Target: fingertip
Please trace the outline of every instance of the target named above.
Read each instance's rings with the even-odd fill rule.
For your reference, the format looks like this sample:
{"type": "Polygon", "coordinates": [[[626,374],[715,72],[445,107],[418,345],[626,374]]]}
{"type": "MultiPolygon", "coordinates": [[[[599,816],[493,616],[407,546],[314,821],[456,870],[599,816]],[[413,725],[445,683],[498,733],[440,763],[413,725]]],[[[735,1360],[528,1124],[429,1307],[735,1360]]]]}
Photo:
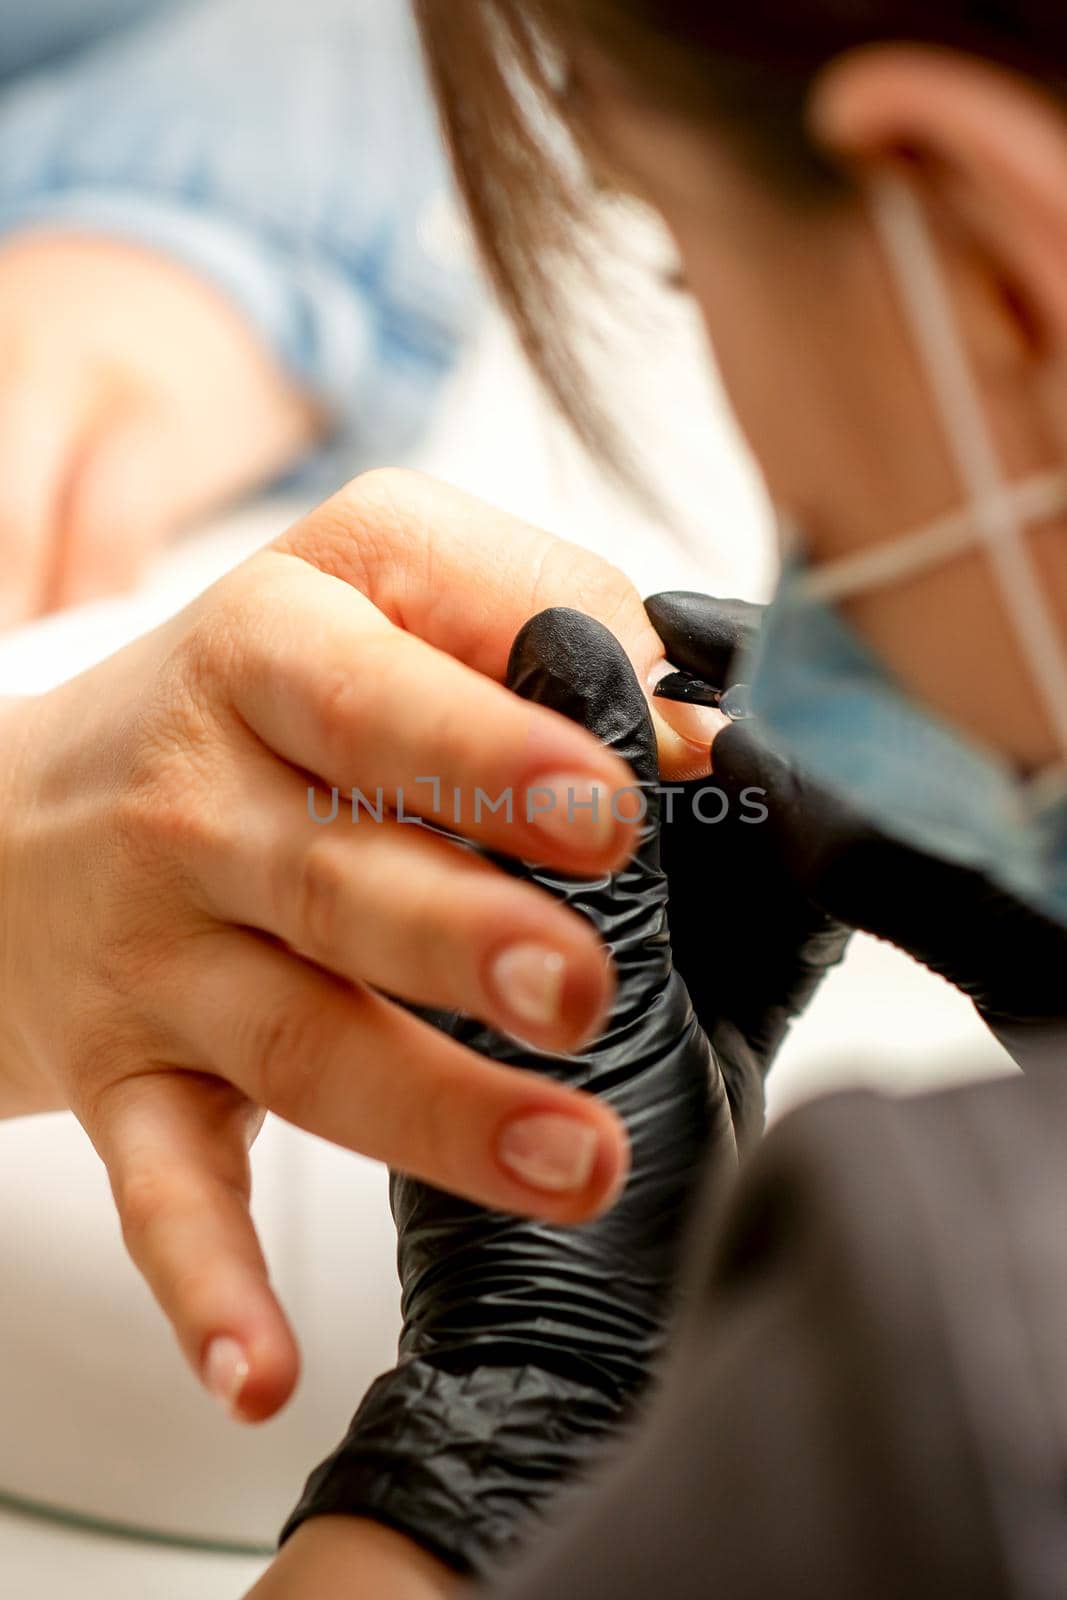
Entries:
{"type": "Polygon", "coordinates": [[[259,1424],[277,1415],[291,1397],[298,1382],[300,1367],[299,1349],[289,1327],[279,1312],[279,1324],[273,1327],[216,1333],[207,1339],[200,1361],[200,1376],[206,1390],[232,1420],[251,1425],[259,1424]]]}
{"type": "Polygon", "coordinates": [[[562,1224],[582,1223],[610,1210],[623,1190],[630,1170],[630,1147],[626,1129],[614,1110],[586,1094],[569,1094],[564,1101],[529,1108],[507,1121],[499,1131],[496,1144],[496,1161],[514,1193],[510,1205],[515,1212],[562,1224]]]}
{"type": "Polygon", "coordinates": [[[516,796],[515,817],[526,836],[518,849],[504,845],[508,851],[579,875],[620,870],[638,848],[642,818],[639,798],[642,787],[628,762],[593,733],[578,726],[550,707],[531,705],[546,720],[533,723],[528,735],[526,772],[516,796]]]}
{"type": "Polygon", "coordinates": [[[592,947],[587,957],[568,963],[561,994],[560,1009],[565,1048],[575,1050],[588,1046],[602,1034],[610,1016],[617,988],[617,975],[609,950],[597,941],[591,941],[592,947]]]}
{"type": "Polygon", "coordinates": [[[594,1158],[588,1185],[568,1203],[564,1203],[553,1220],[564,1225],[579,1225],[593,1220],[611,1211],[622,1195],[631,1172],[631,1150],[629,1136],[621,1119],[613,1109],[599,1102],[590,1101],[597,1114],[595,1120],[599,1124],[594,1158]]]}
{"type": "Polygon", "coordinates": [[[612,851],[603,862],[603,870],[612,875],[624,869],[635,855],[641,843],[641,819],[636,816],[626,817],[619,822],[617,832],[612,851]]]}
{"type": "Polygon", "coordinates": [[[535,1049],[570,1052],[581,1050],[599,1036],[610,1013],[617,982],[609,953],[589,927],[569,915],[558,923],[509,940],[491,950],[485,964],[483,986],[489,998],[489,1018],[509,1036],[535,1049]]]}
{"type": "Polygon", "coordinates": [[[251,1363],[251,1372],[233,1412],[235,1420],[250,1425],[258,1425],[275,1417],[287,1404],[296,1390],[300,1373],[300,1356],[294,1341],[290,1335],[284,1345],[276,1344],[271,1350],[253,1351],[251,1363]]]}

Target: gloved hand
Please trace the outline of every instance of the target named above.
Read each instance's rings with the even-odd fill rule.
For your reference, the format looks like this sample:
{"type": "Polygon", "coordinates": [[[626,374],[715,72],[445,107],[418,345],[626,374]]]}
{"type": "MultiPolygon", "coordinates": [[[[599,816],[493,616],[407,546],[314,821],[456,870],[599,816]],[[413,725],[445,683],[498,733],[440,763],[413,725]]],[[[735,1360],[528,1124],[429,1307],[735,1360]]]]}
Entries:
{"type": "MultiPolygon", "coordinates": [[[[770,860],[810,903],[840,922],[888,940],[961,989],[1010,1048],[1024,1049],[1027,1038],[1067,1019],[1067,931],[1005,895],[983,876],[900,844],[869,823],[849,801],[806,779],[791,763],[771,752],[750,727],[740,721],[725,728],[714,741],[712,783],[732,794],[753,787],[766,791],[767,823],[747,829],[761,840],[750,848],[770,860]]],[[[674,666],[724,689],[738,680],[733,663],[761,625],[761,607],[681,592],[657,595],[646,608],[674,666]]],[[[721,985],[722,956],[700,943],[701,907],[705,928],[722,926],[715,908],[722,903],[722,854],[706,827],[679,841],[684,848],[665,856],[670,884],[676,961],[686,979],[699,1014],[704,1015],[703,991],[710,988],[713,1005],[721,985]]]]}
{"type": "MultiPolygon", "coordinates": [[[[641,850],[618,876],[585,883],[509,861],[508,869],[531,879],[591,917],[614,957],[619,987],[610,1025],[598,1043],[580,1056],[541,1055],[460,1015],[436,1019],[456,1038],[499,1061],[522,1065],[603,1096],[622,1116],[632,1141],[632,1176],[614,1209],[594,1223],[570,1229],[488,1212],[401,1175],[392,1179],[404,1316],[400,1365],[372,1386],[342,1446],[313,1476],[283,1538],[311,1515],[365,1515],[398,1528],[461,1571],[482,1571],[588,1455],[592,1444],[618,1432],[658,1360],[669,1321],[684,1221],[707,1163],[732,1171],[737,1154],[722,1073],[672,962],[667,926],[667,885],[659,860],[659,800],[651,788],[641,850]]],[[[594,731],[629,762],[640,785],[658,783],[656,740],[643,693],[619,644],[601,625],[569,610],[553,610],[527,624],[513,650],[508,681],[519,694],[560,711],[594,731]]],[[[632,794],[617,799],[629,810],[638,802],[632,794]]]]}
{"type": "MultiPolygon", "coordinates": [[[[752,749],[750,737],[733,723],[715,738],[713,775],[676,786],[662,831],[662,859],[669,883],[671,935],[676,967],[687,983],[696,1013],[721,1057],[739,1142],[748,1146],[764,1131],[764,1079],[792,1021],[804,1011],[828,970],[842,960],[852,931],[814,899],[784,863],[778,837],[781,811],[794,803],[776,766],[759,751],[759,759],[738,759],[752,749]]],[[[758,624],[761,608],[742,601],[718,601],[681,593],[655,596],[645,607],[675,666],[723,688],[731,684],[730,660],[758,624]]],[[[793,822],[808,825],[807,794],[793,822]]]]}

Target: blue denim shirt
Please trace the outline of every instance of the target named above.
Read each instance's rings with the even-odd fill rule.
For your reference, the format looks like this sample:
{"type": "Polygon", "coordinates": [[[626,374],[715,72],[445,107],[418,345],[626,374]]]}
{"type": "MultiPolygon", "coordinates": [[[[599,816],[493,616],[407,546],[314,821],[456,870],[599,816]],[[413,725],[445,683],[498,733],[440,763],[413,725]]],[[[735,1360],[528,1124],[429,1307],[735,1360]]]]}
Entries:
{"type": "Polygon", "coordinates": [[[412,442],[477,315],[481,295],[451,194],[406,0],[32,0],[0,0],[0,234],[33,224],[64,225],[115,235],[164,250],[215,282],[237,304],[287,369],[324,404],[335,425],[333,448],[318,458],[319,471],[331,474],[397,456],[412,442]]]}

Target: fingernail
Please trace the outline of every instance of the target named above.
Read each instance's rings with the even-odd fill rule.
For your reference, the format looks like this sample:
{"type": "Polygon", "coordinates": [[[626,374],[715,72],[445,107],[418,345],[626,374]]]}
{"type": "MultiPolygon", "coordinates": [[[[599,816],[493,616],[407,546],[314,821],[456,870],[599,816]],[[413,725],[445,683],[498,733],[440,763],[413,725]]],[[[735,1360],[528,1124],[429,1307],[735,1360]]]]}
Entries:
{"type": "Polygon", "coordinates": [[[526,1185],[541,1190],[560,1193],[579,1191],[587,1186],[592,1175],[600,1139],[595,1129],[573,1118],[551,1113],[540,1113],[515,1120],[504,1129],[498,1144],[498,1155],[503,1165],[526,1185]]]}
{"type": "Polygon", "coordinates": [[[681,703],[653,697],[656,684],[676,670],[668,662],[660,660],[652,669],[646,682],[655,714],[677,735],[688,743],[710,747],[721,730],[729,724],[729,718],[717,709],[681,703]]]}
{"type": "Polygon", "coordinates": [[[551,774],[532,785],[527,792],[527,821],[554,842],[564,843],[575,849],[596,849],[606,847],[615,838],[619,825],[612,808],[613,795],[606,786],[579,774],[551,774]]]}
{"type": "Polygon", "coordinates": [[[203,1365],[203,1375],[206,1388],[228,1413],[234,1413],[250,1373],[250,1364],[242,1347],[233,1338],[221,1337],[212,1341],[208,1348],[203,1365]]]}
{"type": "Polygon", "coordinates": [[[566,961],[561,953],[538,943],[528,942],[510,946],[495,957],[490,968],[490,981],[501,1003],[517,1022],[542,1027],[552,1027],[561,1021],[564,978],[566,974],[566,961]]]}

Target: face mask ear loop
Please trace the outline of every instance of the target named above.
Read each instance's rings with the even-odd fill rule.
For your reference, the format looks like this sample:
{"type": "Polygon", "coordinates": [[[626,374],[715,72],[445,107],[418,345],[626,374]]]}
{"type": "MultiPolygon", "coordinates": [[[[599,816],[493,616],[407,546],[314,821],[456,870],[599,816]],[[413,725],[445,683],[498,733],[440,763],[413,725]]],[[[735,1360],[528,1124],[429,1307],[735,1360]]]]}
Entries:
{"type": "MultiPolygon", "coordinates": [[[[813,599],[834,603],[851,596],[911,579],[941,565],[974,547],[977,539],[973,512],[966,508],[898,537],[887,543],[860,549],[808,569],[803,576],[803,592],[813,599]]],[[[1017,517],[1024,523],[1049,520],[1067,510],[1067,470],[1059,468],[1016,483],[1009,490],[1017,517]]]]}
{"type": "Polygon", "coordinates": [[[993,565],[1036,686],[1049,712],[1063,756],[1067,761],[1067,655],[1027,545],[1015,495],[1004,481],[993,439],[959,331],[949,293],[919,201],[903,180],[886,176],[870,190],[871,212],[899,285],[903,306],[970,499],[977,530],[993,565]]]}

